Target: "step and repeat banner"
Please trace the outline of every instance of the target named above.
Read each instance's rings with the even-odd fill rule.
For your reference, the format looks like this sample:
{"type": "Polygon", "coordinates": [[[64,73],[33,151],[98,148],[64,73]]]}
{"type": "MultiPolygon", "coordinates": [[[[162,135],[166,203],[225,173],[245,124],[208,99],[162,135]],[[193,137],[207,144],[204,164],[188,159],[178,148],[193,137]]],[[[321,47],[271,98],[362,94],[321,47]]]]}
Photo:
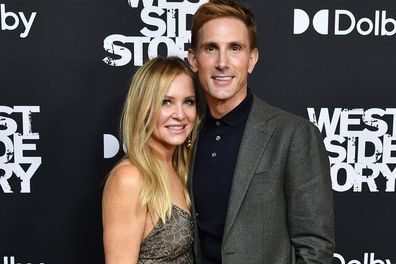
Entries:
{"type": "MultiPolygon", "coordinates": [[[[17,264],[104,263],[103,254],[101,220],[101,195],[106,174],[123,154],[123,145],[119,138],[119,117],[131,77],[138,67],[150,57],[172,55],[186,57],[190,39],[191,16],[204,1],[126,0],[101,1],[87,0],[54,1],[0,0],[0,264],[17,264]]],[[[392,0],[327,0],[323,1],[307,0],[247,0],[243,1],[253,8],[257,18],[260,55],[259,62],[249,80],[249,87],[267,102],[310,120],[321,130],[331,163],[331,175],[335,201],[337,246],[333,264],[396,264],[396,190],[396,2],[392,0]]]]}

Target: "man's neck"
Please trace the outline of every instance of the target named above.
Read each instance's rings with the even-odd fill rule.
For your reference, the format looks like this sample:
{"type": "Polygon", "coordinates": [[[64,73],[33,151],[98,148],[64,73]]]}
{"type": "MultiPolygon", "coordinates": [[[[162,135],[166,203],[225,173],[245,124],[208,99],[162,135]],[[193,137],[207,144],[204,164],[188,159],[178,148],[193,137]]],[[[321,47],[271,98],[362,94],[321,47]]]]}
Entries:
{"type": "Polygon", "coordinates": [[[241,95],[243,96],[234,97],[229,99],[223,100],[215,99],[211,98],[207,98],[207,103],[211,114],[215,119],[219,119],[221,118],[230,112],[234,109],[246,98],[247,94],[247,92],[241,95]]]}

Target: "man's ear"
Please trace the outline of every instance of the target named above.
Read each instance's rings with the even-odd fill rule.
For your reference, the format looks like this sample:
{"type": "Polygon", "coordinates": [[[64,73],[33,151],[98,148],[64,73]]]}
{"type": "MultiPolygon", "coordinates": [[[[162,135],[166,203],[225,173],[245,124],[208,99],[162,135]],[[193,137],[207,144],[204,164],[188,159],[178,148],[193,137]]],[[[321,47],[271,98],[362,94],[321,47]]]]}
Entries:
{"type": "Polygon", "coordinates": [[[250,53],[249,58],[249,66],[248,71],[250,75],[252,73],[255,66],[257,62],[259,57],[259,53],[257,48],[253,49],[250,53]]]}
{"type": "Polygon", "coordinates": [[[194,50],[190,48],[188,51],[188,61],[190,65],[191,70],[195,73],[198,71],[196,57],[195,51],[194,50]]]}

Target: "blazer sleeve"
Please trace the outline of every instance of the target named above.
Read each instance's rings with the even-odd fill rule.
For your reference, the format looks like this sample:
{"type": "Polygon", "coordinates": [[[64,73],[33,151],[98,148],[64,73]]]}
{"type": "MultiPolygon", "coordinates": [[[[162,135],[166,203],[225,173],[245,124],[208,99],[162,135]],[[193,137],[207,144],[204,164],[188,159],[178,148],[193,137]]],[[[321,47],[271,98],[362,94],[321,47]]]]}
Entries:
{"type": "Polygon", "coordinates": [[[323,143],[323,139],[318,129],[312,124],[308,122],[300,122],[295,125],[287,158],[285,190],[287,202],[289,233],[295,252],[296,264],[309,263],[332,263],[335,246],[333,201],[329,162],[328,155],[323,143]]]}

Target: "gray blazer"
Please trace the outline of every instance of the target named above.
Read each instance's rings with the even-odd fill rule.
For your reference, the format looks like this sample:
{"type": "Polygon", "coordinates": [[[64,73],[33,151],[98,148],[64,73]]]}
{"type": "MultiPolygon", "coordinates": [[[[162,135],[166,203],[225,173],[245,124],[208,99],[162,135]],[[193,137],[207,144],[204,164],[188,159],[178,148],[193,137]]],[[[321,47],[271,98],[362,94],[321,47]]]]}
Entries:
{"type": "MultiPolygon", "coordinates": [[[[304,263],[332,263],[335,244],[334,237],[333,199],[331,185],[329,162],[321,134],[315,126],[306,120],[271,106],[254,96],[253,105],[247,120],[239,151],[232,184],[221,251],[223,264],[256,264],[260,263],[273,264],[304,263]]],[[[200,262],[199,240],[197,226],[195,223],[195,239],[194,250],[197,264],[200,262]]],[[[193,215],[195,215],[194,196],[192,189],[193,174],[193,163],[190,170],[189,190],[191,195],[193,215]]]]}

